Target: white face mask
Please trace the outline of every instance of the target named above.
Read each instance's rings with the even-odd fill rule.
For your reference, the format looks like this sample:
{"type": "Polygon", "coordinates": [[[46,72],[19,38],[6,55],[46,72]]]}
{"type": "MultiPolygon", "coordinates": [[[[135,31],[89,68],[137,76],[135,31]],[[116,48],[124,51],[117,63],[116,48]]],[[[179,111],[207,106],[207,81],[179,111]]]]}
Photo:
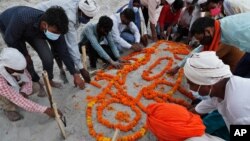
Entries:
{"type": "Polygon", "coordinates": [[[19,76],[23,74],[24,73],[19,73],[15,72],[10,75],[15,76],[19,76]]]}
{"type": "Polygon", "coordinates": [[[51,40],[57,40],[60,36],[60,34],[56,34],[51,32],[47,30],[44,32],[47,38],[51,40]]]}
{"type": "Polygon", "coordinates": [[[207,99],[211,96],[203,96],[199,95],[199,93],[195,91],[191,90],[189,90],[195,98],[203,100],[207,99]]]}
{"type": "Polygon", "coordinates": [[[189,90],[195,98],[197,98],[203,100],[210,98],[211,90],[212,92],[212,87],[210,88],[209,93],[209,94],[205,96],[201,96],[199,93],[199,92],[201,85],[200,85],[197,90],[198,91],[194,91],[189,88],[189,90]]]}
{"type": "Polygon", "coordinates": [[[139,8],[137,7],[133,7],[133,10],[136,14],[139,10],[139,8]]]}

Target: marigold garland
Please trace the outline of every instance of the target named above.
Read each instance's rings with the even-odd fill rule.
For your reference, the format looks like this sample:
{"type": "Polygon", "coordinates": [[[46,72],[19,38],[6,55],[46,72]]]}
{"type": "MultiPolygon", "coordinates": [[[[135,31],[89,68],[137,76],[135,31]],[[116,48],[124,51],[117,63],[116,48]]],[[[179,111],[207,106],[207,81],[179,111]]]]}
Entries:
{"type": "Polygon", "coordinates": [[[121,122],[129,122],[130,120],[130,116],[128,112],[126,112],[120,111],[116,113],[115,119],[121,122]]]}
{"type": "MultiPolygon", "coordinates": [[[[148,63],[151,59],[151,55],[157,52],[157,48],[162,44],[166,44],[170,47],[163,49],[173,53],[175,59],[180,59],[177,54],[185,55],[189,53],[189,51],[185,45],[181,44],[177,44],[173,42],[159,41],[152,46],[152,47],[143,49],[143,51],[134,53],[122,58],[133,62],[131,64],[127,64],[121,69],[117,71],[116,75],[105,73],[103,70],[96,73],[95,80],[90,83],[97,88],[102,88],[102,91],[95,97],[87,97],[88,102],[86,112],[86,117],[87,125],[89,130],[89,134],[98,140],[103,141],[111,141],[111,137],[106,137],[101,133],[96,132],[93,126],[92,116],[92,112],[94,105],[96,105],[97,117],[97,121],[105,126],[109,128],[117,128],[122,131],[126,132],[132,130],[138,123],[142,115],[141,111],[146,112],[146,105],[143,105],[140,101],[142,97],[153,100],[157,102],[171,102],[179,104],[187,107],[190,104],[181,99],[177,99],[172,97],[176,91],[178,91],[189,98],[193,100],[192,94],[180,86],[182,81],[183,74],[183,70],[180,68],[177,78],[175,82],[170,82],[166,80],[166,71],[172,68],[174,60],[170,57],[167,56],[159,58],[151,65],[150,65],[148,69],[143,71],[142,76],[144,80],[153,82],[150,85],[142,87],[137,96],[133,97],[127,93],[125,84],[127,76],[130,72],[136,70],[140,67],[148,63]],[[103,110],[109,107],[114,103],[122,104],[131,108],[131,110],[135,113],[135,117],[131,120],[129,113],[118,111],[115,118],[120,122],[116,123],[112,123],[108,120],[103,117],[103,110]],[[162,60],[168,60],[167,64],[160,72],[152,74],[152,70],[159,64],[160,64],[162,60]],[[168,92],[158,91],[155,89],[160,85],[172,87],[168,92]],[[102,86],[95,81],[104,80],[108,82],[106,86],[102,86]],[[115,89],[117,91],[111,91],[115,89]],[[140,55],[140,57],[136,56],[140,55]]],[[[131,134],[124,136],[118,137],[118,141],[132,141],[136,140],[140,138],[147,132],[145,125],[143,127],[131,134]]],[[[136,83],[134,83],[135,88],[140,86],[136,83]]]]}

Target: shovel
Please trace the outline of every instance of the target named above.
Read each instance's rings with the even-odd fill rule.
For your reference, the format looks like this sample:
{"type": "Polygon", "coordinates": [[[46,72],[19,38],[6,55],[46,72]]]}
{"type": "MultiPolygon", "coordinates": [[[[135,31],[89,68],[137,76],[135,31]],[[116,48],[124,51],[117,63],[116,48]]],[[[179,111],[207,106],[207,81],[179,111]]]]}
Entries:
{"type": "Polygon", "coordinates": [[[46,87],[46,89],[48,96],[50,104],[53,109],[55,114],[55,118],[58,125],[60,129],[62,135],[65,140],[66,138],[66,133],[64,127],[66,127],[66,119],[63,115],[62,118],[58,113],[57,106],[55,102],[53,101],[52,92],[51,86],[49,82],[48,75],[46,71],[44,71],[42,75],[43,75],[44,82],[46,87]]]}

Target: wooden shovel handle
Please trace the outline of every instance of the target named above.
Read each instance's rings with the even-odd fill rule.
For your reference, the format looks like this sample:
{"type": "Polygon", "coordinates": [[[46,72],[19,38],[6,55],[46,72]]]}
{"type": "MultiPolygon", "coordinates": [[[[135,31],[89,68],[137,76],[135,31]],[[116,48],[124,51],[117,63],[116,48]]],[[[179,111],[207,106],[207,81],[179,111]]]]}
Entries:
{"type": "Polygon", "coordinates": [[[53,100],[52,93],[52,89],[49,81],[47,72],[45,71],[42,73],[44,82],[46,87],[46,89],[50,103],[50,104],[54,111],[55,115],[55,119],[59,127],[61,132],[64,139],[66,139],[66,135],[63,122],[62,121],[58,112],[56,103],[53,100]]]}

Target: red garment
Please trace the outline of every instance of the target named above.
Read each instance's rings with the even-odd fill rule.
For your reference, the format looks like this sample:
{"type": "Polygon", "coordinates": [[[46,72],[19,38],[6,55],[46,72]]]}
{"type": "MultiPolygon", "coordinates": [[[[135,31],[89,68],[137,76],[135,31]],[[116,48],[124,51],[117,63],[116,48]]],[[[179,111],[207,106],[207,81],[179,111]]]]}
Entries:
{"type": "Polygon", "coordinates": [[[221,33],[220,22],[217,20],[215,20],[214,27],[214,32],[215,30],[212,42],[209,46],[205,45],[207,46],[204,46],[204,51],[217,51],[217,49],[219,46],[219,45],[221,38],[221,33]]]}
{"type": "Polygon", "coordinates": [[[205,132],[205,127],[199,115],[194,114],[190,112],[184,107],[176,104],[168,103],[156,103],[154,104],[150,104],[147,108],[147,121],[146,123],[149,130],[157,137],[159,141],[182,141],[189,138],[203,135],[205,132]]]}
{"type": "Polygon", "coordinates": [[[170,7],[170,5],[166,4],[165,4],[162,9],[160,15],[158,22],[159,22],[160,27],[164,27],[165,24],[176,24],[178,21],[181,11],[182,10],[178,10],[176,13],[172,13],[170,7]]]}
{"type": "MultiPolygon", "coordinates": [[[[48,108],[40,105],[26,98],[25,98],[18,92],[12,87],[11,87],[5,79],[0,75],[0,96],[2,96],[6,98],[13,103],[22,108],[28,111],[33,112],[38,112],[42,113],[48,108]]],[[[29,78],[30,80],[30,82],[25,83],[21,86],[20,91],[28,95],[31,94],[32,90],[32,84],[31,77],[27,71],[26,69],[24,72],[29,78]]]]}

